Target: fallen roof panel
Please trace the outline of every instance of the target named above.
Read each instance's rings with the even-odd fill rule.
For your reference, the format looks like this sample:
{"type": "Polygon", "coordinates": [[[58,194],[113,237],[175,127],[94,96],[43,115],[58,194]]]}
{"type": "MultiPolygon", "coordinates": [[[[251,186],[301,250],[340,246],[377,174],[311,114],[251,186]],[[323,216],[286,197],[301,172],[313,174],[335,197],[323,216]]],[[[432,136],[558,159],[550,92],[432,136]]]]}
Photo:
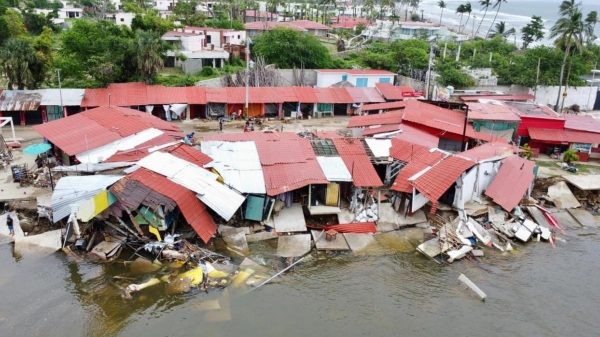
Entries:
{"type": "Polygon", "coordinates": [[[319,164],[328,181],[333,182],[352,182],[352,176],[346,167],[344,162],[341,157],[334,156],[332,157],[328,157],[318,156],[317,161],[319,164]]]}
{"type": "Polygon", "coordinates": [[[493,181],[490,184],[485,192],[486,195],[490,197],[499,205],[507,211],[510,212],[517,206],[533,182],[534,176],[534,169],[535,163],[526,159],[522,158],[517,155],[514,155],[503,160],[499,170],[493,181]]]}
{"type": "Polygon", "coordinates": [[[244,197],[227,187],[217,181],[215,175],[206,170],[201,167],[179,158],[171,154],[160,152],[155,152],[139,161],[138,165],[165,176],[170,180],[186,188],[195,192],[201,201],[228,222],[244,201],[244,197]]]}
{"type": "Polygon", "coordinates": [[[351,173],[354,186],[361,187],[377,187],[384,186],[373,165],[370,160],[362,142],[360,139],[352,138],[337,138],[332,138],[332,139],[340,156],[346,165],[347,168],[351,173]]]}

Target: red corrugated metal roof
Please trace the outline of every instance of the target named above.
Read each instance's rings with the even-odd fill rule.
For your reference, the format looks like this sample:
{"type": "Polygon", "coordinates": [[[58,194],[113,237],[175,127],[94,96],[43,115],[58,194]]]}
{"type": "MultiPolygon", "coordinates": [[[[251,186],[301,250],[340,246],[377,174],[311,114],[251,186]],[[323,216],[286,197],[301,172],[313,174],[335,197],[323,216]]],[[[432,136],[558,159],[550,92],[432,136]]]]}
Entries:
{"type": "Polygon", "coordinates": [[[331,138],[340,156],[344,162],[347,168],[351,173],[354,186],[361,187],[379,187],[384,185],[372,164],[361,140],[356,138],[331,138]]]}
{"type": "Polygon", "coordinates": [[[412,87],[408,86],[395,86],[390,83],[376,83],[375,86],[378,91],[386,100],[391,101],[402,100],[406,98],[413,97],[419,97],[423,95],[419,92],[416,92],[412,87]]]}
{"type": "Polygon", "coordinates": [[[392,190],[408,193],[412,192],[412,186],[408,180],[412,176],[428,167],[433,165],[443,159],[446,155],[445,153],[420,145],[397,139],[392,138],[392,147],[390,150],[390,156],[396,159],[407,163],[407,165],[400,170],[394,182],[391,187],[392,190]]]}
{"type": "Polygon", "coordinates": [[[437,204],[437,200],[453,185],[463,172],[475,165],[474,161],[456,156],[450,156],[443,159],[417,178],[412,182],[413,186],[428,199],[431,201],[434,206],[431,212],[435,212],[437,204]]]}
{"type": "Polygon", "coordinates": [[[500,94],[482,94],[480,95],[459,95],[459,98],[464,102],[476,102],[482,99],[491,100],[514,101],[529,101],[535,98],[533,95],[527,94],[516,94],[512,95],[500,94]]]}
{"type": "Polygon", "coordinates": [[[318,163],[310,142],[294,133],[290,132],[273,133],[253,132],[228,133],[205,136],[203,140],[238,141],[254,141],[256,145],[263,172],[267,194],[272,196],[297,189],[312,184],[324,184],[328,182],[318,163]]]}
{"type": "Polygon", "coordinates": [[[336,28],[340,28],[351,29],[356,27],[357,25],[362,24],[366,26],[370,25],[369,24],[369,20],[365,18],[355,18],[343,16],[341,16],[336,20],[333,18],[334,21],[337,21],[330,25],[332,26],[330,27],[336,28]]]}
{"type": "Polygon", "coordinates": [[[403,111],[390,111],[390,112],[379,114],[370,115],[356,116],[351,117],[348,123],[347,127],[350,128],[363,127],[381,125],[388,125],[392,124],[396,125],[401,123],[403,118],[403,111]]]}
{"type": "Polygon", "coordinates": [[[317,95],[315,91],[315,88],[309,87],[305,87],[295,86],[297,87],[293,87],[293,91],[294,91],[297,98],[297,101],[301,103],[316,103],[319,101],[317,95]]]}
{"type": "MultiPolygon", "coordinates": [[[[443,108],[430,104],[415,100],[408,100],[404,109],[403,121],[411,122],[447,132],[453,133],[458,135],[462,135],[465,121],[465,113],[443,108]]],[[[478,139],[486,141],[490,141],[498,138],[493,135],[479,132],[476,132],[470,124],[467,124],[466,131],[466,137],[471,138],[478,139]]]]}
{"type": "Polygon", "coordinates": [[[376,233],[377,230],[375,222],[365,222],[363,223],[358,223],[338,224],[328,225],[323,228],[326,230],[334,230],[339,233],[376,233]]]}
{"type": "Polygon", "coordinates": [[[149,114],[130,109],[111,106],[92,109],[65,118],[34,126],[35,130],[69,155],[74,155],[112,142],[150,128],[155,128],[170,134],[181,134],[179,128],[173,124],[162,120],[149,114]]]}
{"type": "Polygon", "coordinates": [[[204,242],[207,243],[216,232],[217,227],[212,217],[203,203],[197,198],[195,193],[173,182],[161,175],[143,168],[139,168],[124,179],[132,179],[137,181],[149,188],[175,201],[186,220],[204,242]]]}
{"type": "Polygon", "coordinates": [[[502,104],[476,103],[469,103],[469,114],[468,112],[469,119],[483,120],[502,121],[506,121],[517,122],[521,120],[518,114],[518,110],[514,109],[513,107],[502,104]]]}
{"type": "Polygon", "coordinates": [[[514,110],[520,117],[524,118],[524,117],[544,119],[561,120],[565,119],[551,108],[545,105],[538,104],[526,102],[520,102],[508,101],[503,103],[515,109],[514,110]]]}
{"type": "Polygon", "coordinates": [[[205,88],[197,87],[171,87],[160,85],[148,85],[144,83],[136,82],[118,83],[110,84],[107,88],[93,89],[86,89],[81,105],[82,107],[115,106],[120,106],[124,107],[163,104],[206,104],[206,99],[205,88]]]}
{"type": "Polygon", "coordinates": [[[385,102],[385,100],[379,93],[376,88],[365,88],[347,87],[345,88],[341,88],[346,90],[353,100],[352,104],[353,103],[372,103],[385,102]]]}
{"type": "Polygon", "coordinates": [[[516,155],[514,155],[503,160],[498,173],[485,192],[486,195],[490,197],[499,205],[507,211],[510,212],[518,205],[533,181],[534,177],[534,162],[527,160],[516,155]]]}
{"type": "Polygon", "coordinates": [[[401,109],[405,107],[405,103],[402,101],[397,101],[393,102],[379,103],[363,105],[361,109],[363,111],[367,111],[386,110],[397,109],[401,109]]]}
{"type": "Polygon", "coordinates": [[[590,132],[600,133],[600,120],[597,119],[589,115],[579,115],[565,114],[562,116],[566,119],[564,128],[567,129],[590,132]]]}
{"type": "Polygon", "coordinates": [[[371,127],[365,128],[362,133],[362,136],[365,137],[379,134],[383,133],[387,133],[391,132],[398,131],[401,129],[401,124],[388,124],[390,125],[386,125],[371,127]]]}
{"type": "Polygon", "coordinates": [[[597,133],[573,130],[557,129],[528,128],[528,132],[531,139],[541,141],[553,143],[575,143],[596,144],[600,144],[600,133],[597,133]]]}
{"type": "Polygon", "coordinates": [[[206,99],[208,103],[227,103],[228,101],[228,93],[226,89],[227,88],[206,88],[205,91],[206,99]]]}
{"type": "Polygon", "coordinates": [[[434,148],[438,147],[439,143],[439,139],[438,137],[416,128],[405,124],[401,124],[400,128],[401,132],[395,135],[394,134],[394,138],[407,141],[416,144],[422,145],[430,148],[434,148]]]}
{"type": "Polygon", "coordinates": [[[344,88],[328,87],[330,88],[314,88],[317,99],[319,103],[342,104],[346,104],[353,103],[353,98],[349,94],[344,88]]]}
{"type": "Polygon", "coordinates": [[[506,143],[489,142],[491,143],[486,143],[468,150],[460,153],[461,156],[471,159],[477,162],[489,159],[501,157],[506,157],[511,155],[515,153],[516,148],[506,143]]]}

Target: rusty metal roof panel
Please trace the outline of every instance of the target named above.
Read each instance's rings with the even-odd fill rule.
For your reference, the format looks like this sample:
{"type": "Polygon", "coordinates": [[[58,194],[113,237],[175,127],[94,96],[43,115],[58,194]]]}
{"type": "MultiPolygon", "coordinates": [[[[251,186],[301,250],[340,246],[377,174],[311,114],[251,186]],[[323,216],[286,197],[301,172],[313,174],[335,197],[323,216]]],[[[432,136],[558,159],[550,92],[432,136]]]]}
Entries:
{"type": "Polygon", "coordinates": [[[40,93],[28,91],[16,90],[4,90],[0,95],[0,111],[33,111],[37,110],[40,105],[42,100],[42,96],[40,93]]]}

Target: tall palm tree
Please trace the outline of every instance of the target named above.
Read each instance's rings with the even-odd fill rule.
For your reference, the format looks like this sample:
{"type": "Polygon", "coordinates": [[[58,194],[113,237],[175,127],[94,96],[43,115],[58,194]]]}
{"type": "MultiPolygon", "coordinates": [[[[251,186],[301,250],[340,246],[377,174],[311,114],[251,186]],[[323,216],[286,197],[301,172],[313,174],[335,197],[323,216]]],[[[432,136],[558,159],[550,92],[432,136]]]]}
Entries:
{"type": "Polygon", "coordinates": [[[460,14],[459,31],[460,32],[462,25],[463,18],[465,11],[466,13],[466,8],[464,4],[462,4],[457,7],[456,12],[458,14],[460,14]]]}
{"type": "Polygon", "coordinates": [[[438,7],[441,8],[440,20],[440,24],[441,26],[444,10],[446,7],[446,2],[442,0],[440,0],[438,3],[438,7]]]}
{"type": "Polygon", "coordinates": [[[150,83],[154,78],[163,65],[163,54],[165,50],[165,44],[155,32],[137,30],[136,53],[136,59],[138,75],[146,82],[150,83]]]}
{"type": "Polygon", "coordinates": [[[560,6],[560,17],[551,29],[550,34],[551,39],[557,37],[565,43],[565,50],[562,64],[561,65],[558,94],[555,106],[555,110],[558,110],[560,102],[562,86],[564,79],[564,72],[573,43],[576,47],[581,48],[585,31],[585,27],[583,19],[583,15],[577,3],[573,0],[564,0],[560,6]]]}
{"type": "Polygon", "coordinates": [[[496,1],[493,6],[493,8],[496,8],[496,12],[493,20],[490,26],[486,35],[487,36],[489,36],[491,31],[494,26],[496,20],[499,12],[503,3],[507,3],[509,1],[507,0],[494,0],[496,1]]]}
{"type": "Polygon", "coordinates": [[[492,0],[480,0],[479,2],[481,6],[485,9],[484,14],[482,17],[480,22],[474,35],[475,36],[477,35],[482,24],[487,14],[489,8],[492,4],[492,0]]]}
{"type": "Polygon", "coordinates": [[[495,28],[494,29],[491,33],[490,37],[497,36],[501,36],[506,39],[507,38],[512,35],[516,33],[515,27],[508,29],[507,28],[505,21],[499,21],[501,22],[495,24],[495,28]]]}
{"type": "Polygon", "coordinates": [[[597,11],[593,11],[589,12],[585,20],[586,27],[586,37],[587,35],[586,41],[588,44],[592,44],[595,39],[596,41],[595,31],[595,27],[598,21],[598,15],[597,11]]]}
{"type": "Polygon", "coordinates": [[[472,7],[470,2],[466,2],[464,5],[465,14],[466,13],[468,13],[468,17],[465,23],[464,27],[467,27],[470,17],[472,13],[472,7]]]}
{"type": "Polygon", "coordinates": [[[35,50],[34,50],[29,42],[20,38],[10,38],[4,43],[4,47],[0,51],[0,57],[3,75],[8,79],[8,88],[22,90],[26,88],[33,88],[35,85],[35,80],[31,68],[36,62],[35,50]]]}

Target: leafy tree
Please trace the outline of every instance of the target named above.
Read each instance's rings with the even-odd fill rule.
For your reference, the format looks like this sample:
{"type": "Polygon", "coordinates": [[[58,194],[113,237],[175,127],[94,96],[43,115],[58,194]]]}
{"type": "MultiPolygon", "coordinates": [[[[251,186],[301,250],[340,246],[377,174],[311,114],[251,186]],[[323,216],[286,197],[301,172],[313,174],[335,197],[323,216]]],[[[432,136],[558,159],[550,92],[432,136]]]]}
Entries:
{"type": "Polygon", "coordinates": [[[179,0],[175,6],[173,11],[176,16],[181,19],[185,21],[186,21],[196,13],[196,6],[198,5],[198,1],[194,0],[179,0]]]}
{"type": "Polygon", "coordinates": [[[0,59],[2,63],[2,69],[3,75],[8,79],[8,88],[22,90],[26,88],[31,89],[36,88],[39,83],[39,76],[34,76],[37,72],[41,70],[41,62],[37,59],[35,51],[30,42],[23,38],[10,38],[5,43],[3,47],[0,51],[0,59]]]}
{"type": "Polygon", "coordinates": [[[532,20],[525,26],[521,29],[522,35],[523,45],[523,49],[525,49],[533,42],[539,41],[545,36],[543,31],[544,27],[542,18],[539,16],[532,16],[532,20]]]}
{"type": "Polygon", "coordinates": [[[564,73],[571,48],[574,45],[581,48],[584,30],[583,15],[577,3],[573,0],[565,0],[561,3],[559,12],[561,16],[552,27],[550,37],[554,38],[558,37],[565,42],[565,48],[563,61],[561,65],[559,84],[559,87],[555,109],[558,109],[561,96],[561,91],[564,79],[564,73]]]}
{"type": "Polygon", "coordinates": [[[39,35],[45,27],[51,27],[56,28],[52,22],[51,22],[49,17],[43,14],[37,14],[30,10],[23,12],[23,18],[24,24],[28,32],[34,35],[39,35]]]}
{"type": "Polygon", "coordinates": [[[12,8],[8,8],[3,15],[3,18],[7,21],[7,26],[8,32],[10,37],[15,37],[25,35],[27,31],[21,14],[12,8]]]}
{"type": "Polygon", "coordinates": [[[4,16],[0,16],[0,45],[4,43],[10,36],[9,24],[4,16]]]}
{"type": "Polygon", "coordinates": [[[135,76],[136,72],[135,62],[131,62],[135,57],[136,50],[133,44],[134,35],[127,27],[118,26],[111,22],[82,19],[75,21],[72,27],[62,33],[60,38],[61,46],[55,62],[55,67],[63,70],[65,82],[73,85],[96,86],[113,82],[126,81],[135,76]],[[115,66],[108,67],[107,63],[115,66]],[[105,71],[110,67],[111,71],[105,71]]]}
{"type": "Polygon", "coordinates": [[[282,68],[302,67],[309,68],[328,68],[331,64],[331,57],[327,49],[316,37],[293,30],[284,28],[278,28],[262,34],[255,39],[253,50],[256,56],[264,58],[267,63],[273,63],[282,68]]]}
{"type": "Polygon", "coordinates": [[[464,4],[461,4],[457,7],[456,12],[458,14],[460,14],[459,31],[461,30],[463,17],[466,12],[466,8],[464,4]]]}
{"type": "Polygon", "coordinates": [[[491,23],[487,33],[486,36],[489,36],[496,21],[497,17],[502,5],[502,3],[506,3],[509,1],[507,0],[495,0],[495,2],[493,6],[493,8],[496,8],[496,12],[494,18],[491,23]]]}
{"type": "Polygon", "coordinates": [[[160,35],[152,32],[138,31],[136,33],[137,37],[136,44],[136,57],[137,71],[140,78],[147,83],[151,83],[163,65],[163,55],[166,50],[164,42],[160,39],[160,35]]]}
{"type": "Polygon", "coordinates": [[[575,150],[573,149],[568,149],[570,150],[566,150],[563,154],[563,162],[568,163],[570,163],[574,161],[578,161],[579,160],[579,156],[575,150]]]}
{"type": "Polygon", "coordinates": [[[439,23],[441,26],[442,22],[443,14],[444,14],[444,10],[447,6],[445,1],[441,0],[439,1],[438,2],[438,6],[441,10],[440,19],[439,23]]]}
{"type": "Polygon", "coordinates": [[[137,15],[133,18],[131,27],[133,31],[139,30],[150,31],[156,32],[162,35],[168,31],[172,30],[173,24],[170,20],[164,19],[157,15],[157,12],[153,11],[147,11],[146,13],[137,15]]]}
{"type": "Polygon", "coordinates": [[[439,83],[446,86],[451,85],[458,88],[473,86],[475,83],[474,79],[463,71],[460,66],[460,65],[454,62],[441,63],[436,70],[439,75],[439,83]]]}
{"type": "Polygon", "coordinates": [[[481,0],[479,1],[480,5],[484,8],[484,15],[483,15],[479,24],[476,31],[475,30],[474,36],[478,36],[477,35],[482,24],[487,14],[489,7],[492,6],[492,0],[481,0]]]}

